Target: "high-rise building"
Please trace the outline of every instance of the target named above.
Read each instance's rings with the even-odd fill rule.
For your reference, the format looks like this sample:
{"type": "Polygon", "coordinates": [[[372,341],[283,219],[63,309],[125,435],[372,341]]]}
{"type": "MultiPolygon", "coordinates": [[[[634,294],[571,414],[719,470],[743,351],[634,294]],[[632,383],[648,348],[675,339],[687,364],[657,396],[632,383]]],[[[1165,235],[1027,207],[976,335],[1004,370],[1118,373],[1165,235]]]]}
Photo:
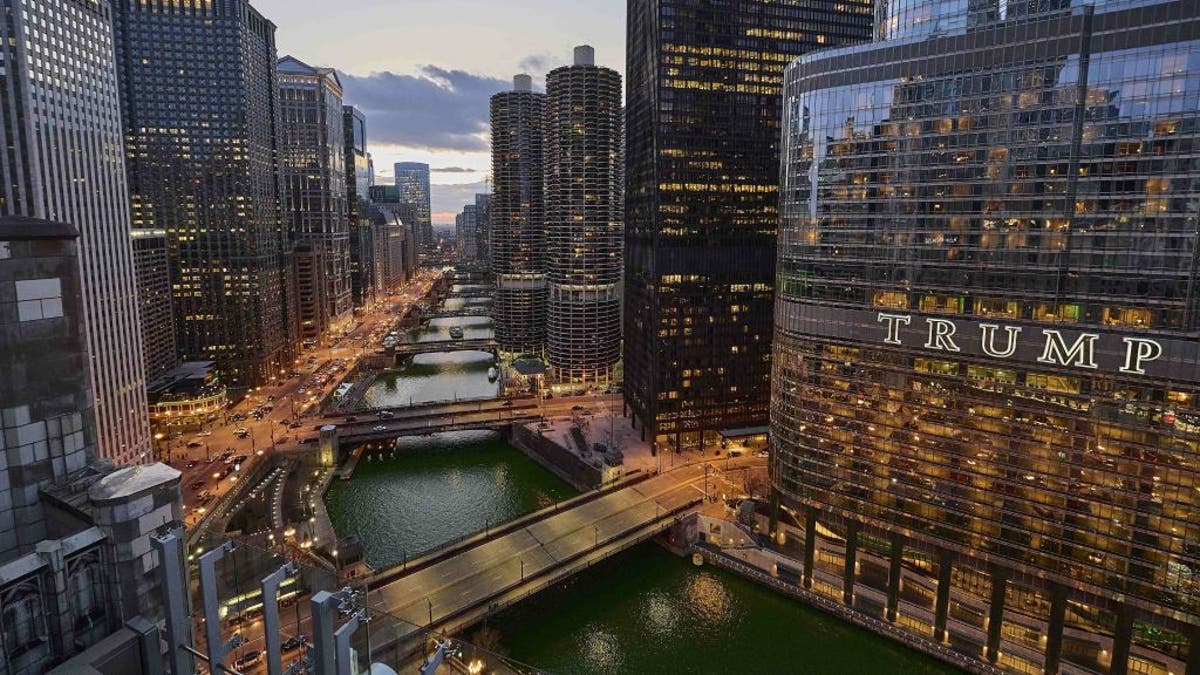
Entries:
{"type": "Polygon", "coordinates": [[[305,339],[319,339],[328,332],[342,330],[352,318],[353,302],[350,268],[351,229],[347,203],[347,176],[354,170],[346,165],[345,121],[342,102],[342,87],[336,72],[329,68],[314,68],[290,55],[278,60],[277,68],[282,129],[280,151],[284,193],[289,202],[289,237],[293,244],[305,244],[318,251],[321,265],[310,270],[318,276],[314,282],[324,287],[321,293],[305,295],[299,302],[323,301],[323,306],[301,308],[310,321],[302,322],[301,336],[305,339]]]}
{"type": "Polygon", "coordinates": [[[375,269],[376,283],[380,293],[387,294],[396,292],[402,283],[412,278],[417,268],[418,239],[411,223],[402,220],[401,214],[410,211],[400,200],[400,189],[394,185],[376,185],[369,187],[371,217],[374,230],[373,241],[375,252],[375,269]]]}
{"type": "Polygon", "coordinates": [[[285,236],[279,168],[279,117],[274,26],[244,0],[185,3],[113,0],[127,165],[134,227],[167,230],[170,251],[177,343],[181,358],[190,361],[216,361],[231,387],[252,386],[275,378],[291,359],[284,314],[285,236]]]}
{"type": "Polygon", "coordinates": [[[490,194],[478,192],[475,196],[475,211],[477,258],[482,266],[489,269],[491,256],[490,252],[491,230],[490,194]]]}
{"type": "Polygon", "coordinates": [[[402,210],[401,219],[415,229],[418,239],[418,244],[423,248],[433,247],[435,241],[433,233],[431,217],[431,194],[429,164],[414,162],[400,162],[394,164],[394,180],[399,193],[402,210]]]}
{"type": "Polygon", "coordinates": [[[350,275],[354,307],[364,307],[374,300],[376,293],[374,266],[374,231],[370,215],[369,189],[373,181],[370,156],[367,151],[366,118],[362,112],[352,106],[343,106],[345,160],[348,215],[350,234],[350,275]]]}
{"type": "Polygon", "coordinates": [[[556,68],[547,75],[547,103],[545,116],[546,252],[549,288],[548,307],[547,354],[554,378],[587,383],[609,383],[620,355],[621,333],[620,299],[622,228],[622,207],[618,183],[622,129],[621,102],[621,76],[614,70],[594,65],[594,50],[589,46],[575,47],[573,65],[556,68]]]}
{"type": "Polygon", "coordinates": [[[179,363],[176,350],[167,234],[165,230],[140,228],[132,231],[135,276],[138,297],[145,372],[149,390],[154,381],[173,370],[179,363]]]}
{"type": "Polygon", "coordinates": [[[541,352],[545,347],[547,297],[544,180],[544,122],[546,102],[545,94],[533,92],[530,75],[516,75],[512,92],[503,92],[493,95],[490,102],[493,190],[490,203],[491,223],[490,248],[492,269],[496,285],[493,312],[496,339],[503,350],[514,352],[541,352]]]}
{"type": "MultiPolygon", "coordinates": [[[[116,470],[110,461],[95,462],[97,434],[89,369],[92,361],[86,328],[89,298],[80,285],[89,273],[81,263],[77,229],[72,225],[24,217],[0,216],[0,374],[0,547],[0,615],[3,619],[0,643],[0,674],[39,675],[105,638],[114,651],[129,642],[135,631],[113,636],[120,628],[160,617],[157,562],[150,550],[150,535],[163,524],[181,520],[180,472],[161,464],[141,464],[116,470]]],[[[92,11],[91,3],[75,6],[73,2],[54,15],[28,5],[20,8],[43,29],[57,19],[73,30],[95,27],[78,21],[92,11]]],[[[157,653],[160,644],[156,634],[143,645],[157,653]]]]}
{"type": "Polygon", "coordinates": [[[124,464],[147,459],[151,450],[132,248],[128,191],[122,159],[121,114],[112,32],[112,10],[107,4],[74,0],[10,0],[0,18],[4,68],[0,68],[0,111],[5,151],[0,154],[0,214],[35,217],[73,224],[80,232],[79,253],[84,276],[82,282],[100,455],[124,464]]]}
{"type": "Polygon", "coordinates": [[[1016,673],[1180,673],[1200,671],[1200,370],[1197,206],[1200,202],[1200,18],[1194,2],[1142,0],[1037,3],[902,0],[881,5],[875,43],[801,57],[787,71],[772,410],[772,483],[800,523],[805,584],[875,618],[884,617],[917,642],[933,640],[1016,673]]]}
{"type": "Polygon", "coordinates": [[[461,212],[456,215],[456,242],[458,255],[464,262],[475,262],[478,257],[478,235],[477,208],[475,204],[469,204],[464,206],[461,212]]]}
{"type": "Polygon", "coordinates": [[[765,425],[768,416],[775,244],[778,219],[779,115],[784,66],[794,57],[812,50],[866,40],[871,36],[871,0],[819,1],[734,0],[718,4],[691,0],[630,0],[628,6],[626,126],[624,397],[643,426],[643,436],[663,447],[714,445],[721,430],[765,425]]]}

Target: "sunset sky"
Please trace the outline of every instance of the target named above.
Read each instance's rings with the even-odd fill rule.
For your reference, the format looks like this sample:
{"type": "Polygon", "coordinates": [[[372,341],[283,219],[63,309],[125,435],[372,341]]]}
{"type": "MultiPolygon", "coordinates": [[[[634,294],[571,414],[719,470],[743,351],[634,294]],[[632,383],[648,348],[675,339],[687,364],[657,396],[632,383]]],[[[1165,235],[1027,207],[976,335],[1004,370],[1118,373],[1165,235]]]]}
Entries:
{"type": "Polygon", "coordinates": [[[344,0],[338,4],[314,0],[251,0],[254,6],[276,24],[279,56],[291,55],[314,66],[334,67],[341,71],[346,103],[358,106],[367,115],[368,143],[380,182],[391,180],[394,161],[427,161],[432,168],[434,222],[453,223],[453,214],[482,190],[490,169],[488,130],[488,97],[510,87],[513,74],[527,71],[540,89],[545,72],[569,62],[576,43],[595,46],[597,64],[624,71],[625,0],[344,0]]]}

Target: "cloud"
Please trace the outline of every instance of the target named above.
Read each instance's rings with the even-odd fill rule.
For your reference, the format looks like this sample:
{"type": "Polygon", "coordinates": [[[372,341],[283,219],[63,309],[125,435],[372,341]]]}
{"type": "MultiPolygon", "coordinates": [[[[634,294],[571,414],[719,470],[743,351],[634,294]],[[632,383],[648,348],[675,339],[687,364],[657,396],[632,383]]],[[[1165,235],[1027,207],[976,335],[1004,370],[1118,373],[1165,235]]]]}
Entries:
{"type": "Polygon", "coordinates": [[[481,181],[472,183],[456,184],[443,184],[435,183],[431,185],[431,208],[436,219],[438,214],[444,214],[440,220],[453,222],[453,214],[459,212],[465,204],[474,204],[474,194],[489,192],[486,182],[481,181]]]}
{"type": "Polygon", "coordinates": [[[402,74],[389,71],[376,72],[363,76],[339,72],[344,89],[344,102],[360,109],[367,117],[368,148],[374,142],[435,150],[482,151],[488,150],[489,116],[489,99],[492,94],[512,88],[507,81],[464,71],[428,65],[420,68],[416,74],[402,74]]]}
{"type": "Polygon", "coordinates": [[[536,80],[552,69],[562,64],[560,59],[550,54],[543,53],[530,55],[521,60],[518,67],[524,72],[533,76],[536,80]]]}
{"type": "Polygon", "coordinates": [[[480,172],[476,169],[466,167],[454,166],[448,166],[450,167],[434,168],[429,169],[431,173],[477,173],[480,172]]]}

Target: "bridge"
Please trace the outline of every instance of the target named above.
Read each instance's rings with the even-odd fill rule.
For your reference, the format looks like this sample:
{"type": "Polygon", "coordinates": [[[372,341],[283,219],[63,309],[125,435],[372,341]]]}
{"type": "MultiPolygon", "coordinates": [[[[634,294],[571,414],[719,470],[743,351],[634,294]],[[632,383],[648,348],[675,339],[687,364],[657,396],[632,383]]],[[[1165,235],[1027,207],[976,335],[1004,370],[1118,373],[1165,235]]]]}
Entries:
{"type": "Polygon", "coordinates": [[[478,338],[476,339],[455,339],[405,343],[396,345],[390,350],[398,360],[411,358],[421,354],[437,352],[471,350],[489,352],[495,356],[498,352],[498,344],[495,338],[478,338]]]}
{"type": "MultiPolygon", "coordinates": [[[[387,635],[383,641],[393,644],[408,640],[427,628],[451,635],[596,563],[669,530],[679,517],[701,505],[708,477],[702,465],[693,465],[641,480],[635,479],[607,492],[586,494],[496,529],[490,536],[478,537],[383,572],[371,579],[368,605],[411,624],[411,633],[387,635]]],[[[375,643],[382,650],[389,645],[375,643]]]]}
{"type": "Polygon", "coordinates": [[[525,423],[538,420],[541,416],[534,408],[524,407],[515,410],[507,408],[490,408],[485,410],[443,413],[399,417],[390,419],[381,419],[369,414],[370,419],[348,423],[337,423],[339,444],[354,444],[409,435],[422,435],[465,430],[494,430],[503,429],[515,423],[525,423]]]}
{"type": "Polygon", "coordinates": [[[461,317],[474,317],[474,316],[491,318],[491,309],[490,305],[474,305],[452,310],[443,309],[431,312],[422,316],[423,319],[431,319],[461,317]]]}

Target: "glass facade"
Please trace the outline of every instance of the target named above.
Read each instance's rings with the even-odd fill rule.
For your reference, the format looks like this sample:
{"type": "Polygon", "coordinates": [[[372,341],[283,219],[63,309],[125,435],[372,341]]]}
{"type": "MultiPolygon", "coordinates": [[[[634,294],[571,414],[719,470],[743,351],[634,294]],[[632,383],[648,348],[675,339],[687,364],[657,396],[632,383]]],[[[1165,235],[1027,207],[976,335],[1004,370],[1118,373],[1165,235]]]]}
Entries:
{"type": "Polygon", "coordinates": [[[351,106],[343,106],[343,113],[348,222],[350,230],[350,280],[354,306],[358,308],[371,304],[380,290],[376,283],[376,262],[374,252],[375,229],[371,223],[369,193],[371,185],[370,155],[367,151],[366,120],[364,113],[351,106]]]}
{"type": "Polygon", "coordinates": [[[431,201],[429,164],[414,162],[394,163],[394,177],[395,185],[399,190],[399,197],[402,208],[401,221],[413,227],[417,235],[418,244],[423,248],[433,247],[434,243],[431,218],[431,201]]]}
{"type": "Polygon", "coordinates": [[[628,6],[625,173],[624,393],[649,440],[676,447],[715,443],[718,430],[765,424],[768,414],[771,333],[779,175],[780,99],[784,67],[796,56],[821,47],[860,42],[871,36],[872,4],[869,0],[732,0],[720,3],[691,0],[629,0],[628,6]]]}
{"type": "Polygon", "coordinates": [[[547,353],[553,376],[560,380],[607,385],[620,355],[621,325],[620,295],[622,230],[620,194],[621,78],[615,70],[594,66],[591,47],[578,47],[575,65],[555,69],[547,75],[546,152],[547,269],[549,285],[547,353]]]}
{"type": "Polygon", "coordinates": [[[242,0],[221,0],[185,4],[163,0],[114,0],[116,46],[125,138],[125,154],[134,228],[164,229],[168,234],[177,346],[184,361],[215,361],[223,372],[223,380],[236,387],[258,385],[277,377],[290,357],[284,310],[286,237],[279,169],[280,116],[276,72],[275,26],[242,0]]]}
{"type": "Polygon", "coordinates": [[[1190,2],[1064,2],[883,2],[877,35],[894,39],[802,57],[789,68],[785,85],[781,209],[771,418],[773,483],[800,527],[806,582],[866,613],[881,612],[916,635],[944,641],[962,652],[1017,672],[1193,673],[1200,667],[1197,648],[1200,517],[1200,348],[1197,344],[1197,206],[1200,188],[1200,16],[1190,2]],[[929,17],[941,17],[943,29],[926,31],[929,17]]]}

